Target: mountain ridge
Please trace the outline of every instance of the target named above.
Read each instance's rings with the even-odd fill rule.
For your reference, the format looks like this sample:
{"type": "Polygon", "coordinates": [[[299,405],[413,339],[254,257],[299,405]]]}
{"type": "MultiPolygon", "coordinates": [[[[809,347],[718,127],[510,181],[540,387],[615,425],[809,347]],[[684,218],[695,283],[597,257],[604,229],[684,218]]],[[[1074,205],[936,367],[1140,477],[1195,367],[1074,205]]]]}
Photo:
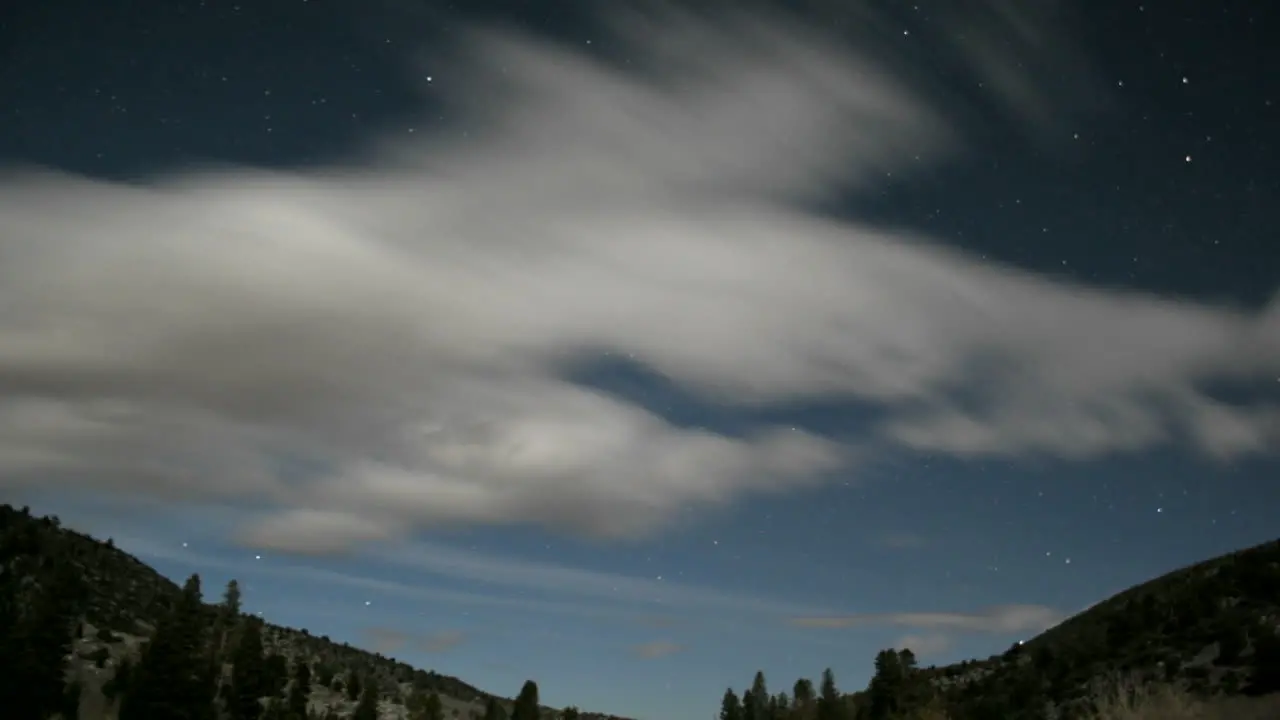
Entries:
{"type": "MultiPolygon", "coordinates": [[[[70,644],[68,678],[81,686],[81,718],[114,718],[111,698],[95,698],[110,682],[126,658],[135,660],[158,626],[181,602],[183,588],[146,563],[116,545],[110,538],[103,540],[63,526],[57,516],[33,517],[28,509],[0,503],[0,537],[5,538],[0,577],[14,582],[18,608],[31,604],[30,595],[38,592],[54,568],[78,577],[85,589],[75,613],[76,633],[70,644]],[[28,568],[15,577],[16,567],[28,568]]],[[[471,720],[484,717],[491,700],[509,714],[516,704],[512,699],[482,690],[456,677],[418,668],[375,651],[261,620],[262,650],[294,666],[299,658],[320,670],[326,683],[312,684],[312,704],[324,716],[332,709],[339,718],[350,714],[355,698],[342,702],[340,685],[353,673],[378,684],[381,696],[380,719],[405,718],[412,693],[437,693],[443,704],[443,717],[471,720]]],[[[630,720],[614,714],[539,706],[539,720],[567,717],[583,720],[630,720]]],[[[238,622],[253,622],[255,616],[237,611],[238,622]]],[[[215,614],[217,605],[203,602],[204,612],[215,614]]]]}

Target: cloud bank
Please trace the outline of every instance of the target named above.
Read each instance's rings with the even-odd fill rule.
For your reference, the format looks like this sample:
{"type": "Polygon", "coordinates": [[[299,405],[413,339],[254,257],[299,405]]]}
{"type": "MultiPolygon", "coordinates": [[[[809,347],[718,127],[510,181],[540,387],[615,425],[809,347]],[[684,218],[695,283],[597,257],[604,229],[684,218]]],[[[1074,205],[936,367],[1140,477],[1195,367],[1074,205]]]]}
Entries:
{"type": "Polygon", "coordinates": [[[1280,373],[1280,297],[1260,312],[1074,285],[979,261],[914,235],[816,217],[800,204],[941,158],[959,142],[945,115],[869,47],[861,54],[784,21],[703,19],[671,11],[630,25],[631,69],[515,33],[477,31],[449,84],[436,83],[468,122],[468,137],[382,143],[363,166],[288,173],[239,168],[192,170],[128,186],[24,168],[0,179],[0,483],[130,493],[267,508],[243,535],[259,547],[325,553],[443,525],[525,523],[608,538],[649,533],[683,510],[811,484],[862,454],[905,448],[967,456],[1043,455],[1081,460],[1178,441],[1223,459],[1280,448],[1280,407],[1228,405],[1206,389],[1213,382],[1249,382],[1280,373]],[[780,426],[740,438],[674,426],[644,409],[567,381],[564,364],[603,351],[626,354],[692,391],[721,402],[757,406],[833,394],[882,406],[884,421],[859,438],[826,438],[780,426]]]}

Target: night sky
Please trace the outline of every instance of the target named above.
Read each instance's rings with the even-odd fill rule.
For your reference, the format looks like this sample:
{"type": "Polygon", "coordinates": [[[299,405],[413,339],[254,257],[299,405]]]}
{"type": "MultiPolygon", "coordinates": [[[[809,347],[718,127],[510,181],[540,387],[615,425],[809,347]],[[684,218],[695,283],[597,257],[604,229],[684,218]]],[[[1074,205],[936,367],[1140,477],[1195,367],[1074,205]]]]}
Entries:
{"type": "Polygon", "coordinates": [[[830,666],[845,690],[863,688],[878,648],[911,646],[927,665],[992,655],[1119,590],[1180,566],[1280,536],[1280,43],[1280,6],[1248,1],[1119,3],[917,2],[763,3],[428,2],[53,0],[0,14],[0,496],[116,542],[175,579],[199,571],[210,599],[239,577],[249,610],[511,695],[533,677],[545,702],[644,718],[707,718],[726,686],[743,687],[760,668],[777,692],[830,666]]]}

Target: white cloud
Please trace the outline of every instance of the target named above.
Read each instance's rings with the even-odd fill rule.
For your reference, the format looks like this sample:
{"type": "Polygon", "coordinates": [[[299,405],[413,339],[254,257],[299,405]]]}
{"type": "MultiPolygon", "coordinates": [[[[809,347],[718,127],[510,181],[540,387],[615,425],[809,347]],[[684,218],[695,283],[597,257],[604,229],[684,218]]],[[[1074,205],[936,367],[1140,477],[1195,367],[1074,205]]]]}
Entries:
{"type": "Polygon", "coordinates": [[[1250,381],[1280,369],[1280,299],[1261,314],[1185,301],[1076,286],[985,263],[909,235],[816,217],[791,204],[845,183],[870,187],[884,173],[922,166],[957,137],[941,114],[876,55],[857,57],[800,28],[765,22],[705,22],[677,13],[632,26],[637,72],[607,66],[571,50],[509,34],[479,33],[454,74],[459,114],[472,118],[470,141],[385,145],[365,166],[310,174],[255,171],[186,172],[130,186],[25,170],[0,178],[0,394],[0,482],[72,488],[101,483],[126,492],[238,502],[280,510],[245,532],[264,546],[319,552],[444,524],[528,522],[610,537],[648,533],[679,511],[812,482],[857,456],[846,445],[783,428],[733,439],[673,426],[640,408],[562,380],[560,364],[591,348],[626,353],[686,387],[724,401],[757,404],[839,392],[885,405],[887,420],[859,442],[860,452],[906,447],[964,455],[1037,453],[1082,460],[1186,437],[1203,451],[1226,457],[1280,447],[1276,407],[1228,407],[1203,391],[1206,379],[1250,381]]]}

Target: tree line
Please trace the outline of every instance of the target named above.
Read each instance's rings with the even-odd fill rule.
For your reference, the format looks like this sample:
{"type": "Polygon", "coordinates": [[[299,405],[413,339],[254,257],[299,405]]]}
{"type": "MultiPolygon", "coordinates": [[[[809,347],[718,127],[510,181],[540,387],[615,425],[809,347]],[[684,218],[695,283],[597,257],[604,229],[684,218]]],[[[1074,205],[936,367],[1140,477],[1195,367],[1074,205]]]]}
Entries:
{"type": "MultiPolygon", "coordinates": [[[[285,655],[265,647],[263,619],[242,612],[239,583],[230,580],[220,603],[210,606],[203,601],[200,575],[192,574],[137,653],[120,658],[113,673],[100,689],[105,699],[115,707],[117,720],[335,720],[340,716],[333,706],[323,710],[311,701],[316,686],[329,687],[355,705],[350,720],[379,720],[379,700],[388,695],[400,701],[399,687],[388,688],[382,678],[350,669],[340,671],[328,664],[285,655]]],[[[83,620],[88,593],[83,576],[59,549],[56,519],[31,520],[24,511],[22,521],[0,525],[0,680],[0,707],[6,720],[78,719],[83,689],[71,667],[76,641],[87,631],[83,620]]],[[[504,703],[490,696],[482,713],[472,713],[466,720],[543,720],[536,682],[525,682],[509,713],[504,703]]],[[[415,688],[403,702],[410,720],[446,720],[443,700],[436,691],[415,688]]],[[[112,655],[104,646],[86,658],[102,669],[112,655]]],[[[563,720],[578,720],[579,712],[572,706],[557,714],[563,720]]],[[[99,629],[97,639],[108,642],[116,639],[109,630],[99,629]]]]}
{"type": "Polygon", "coordinates": [[[791,692],[770,693],[763,672],[757,672],[751,685],[739,694],[732,688],[727,688],[722,697],[719,720],[897,720],[908,708],[919,709],[927,705],[928,692],[922,677],[916,673],[916,658],[910,650],[883,650],[875,660],[876,672],[867,689],[858,693],[846,694],[839,691],[831,668],[824,670],[817,691],[809,678],[795,680],[791,692]]]}

